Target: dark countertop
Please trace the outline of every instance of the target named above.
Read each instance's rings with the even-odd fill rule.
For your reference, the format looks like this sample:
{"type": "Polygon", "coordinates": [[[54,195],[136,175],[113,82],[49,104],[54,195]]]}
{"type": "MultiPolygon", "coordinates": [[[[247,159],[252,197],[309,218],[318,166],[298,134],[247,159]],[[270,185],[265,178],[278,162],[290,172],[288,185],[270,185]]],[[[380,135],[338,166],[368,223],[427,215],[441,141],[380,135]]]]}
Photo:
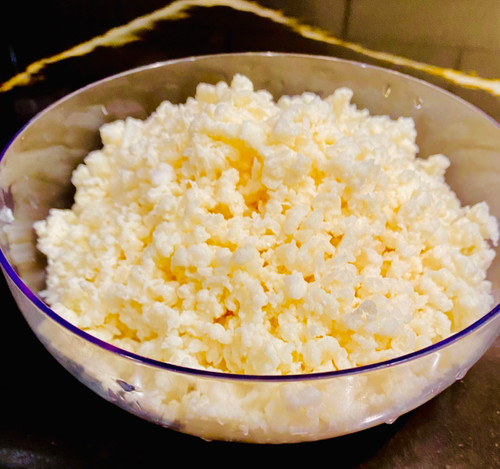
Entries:
{"type": "MultiPolygon", "coordinates": [[[[267,50],[331,55],[375,64],[408,73],[441,86],[469,100],[499,122],[500,118],[499,82],[500,70],[500,4],[495,1],[456,1],[454,11],[440,16],[438,2],[338,0],[309,2],[268,0],[255,3],[236,1],[229,6],[203,6],[203,2],[170,2],[170,9],[161,10],[162,20],[136,33],[136,40],[122,46],[96,46],[92,39],[115,27],[121,27],[140,15],[152,20],[150,13],[169,4],[160,0],[87,2],[50,0],[26,10],[25,4],[8,4],[0,44],[0,82],[4,82],[0,98],[4,124],[0,134],[2,148],[27,120],[56,99],[88,83],[117,72],[156,61],[210,53],[267,50]],[[43,66],[30,84],[18,84],[7,90],[7,81],[35,62],[43,66]],[[284,24],[290,16],[302,24],[321,27],[322,36],[310,29],[298,30],[297,23],[284,24]],[[448,80],[442,76],[447,69],[463,72],[448,80]],[[177,7],[189,5],[181,17],[173,17],[177,7]],[[480,78],[464,87],[467,74],[480,78]],[[282,17],[269,7],[284,9],[282,17]],[[391,56],[377,56],[376,51],[389,52],[391,56]],[[426,70],[421,64],[433,64],[436,68],[426,70]],[[393,23],[399,14],[402,23],[393,23]],[[484,27],[477,31],[479,21],[484,27]],[[83,48],[70,50],[80,44],[83,48]]],[[[2,378],[2,414],[0,420],[0,468],[119,468],[167,466],[182,444],[189,444],[188,460],[198,457],[218,463],[225,459],[235,464],[234,455],[253,462],[274,455],[284,464],[301,456],[345,468],[500,468],[500,339],[463,378],[426,404],[396,420],[392,425],[383,425],[355,434],[319,442],[290,445],[266,446],[205,441],[158,427],[128,414],[89,391],[60,366],[39,343],[20,314],[2,279],[0,293],[3,301],[2,378]]],[[[218,5],[230,2],[204,2],[218,5]]]]}

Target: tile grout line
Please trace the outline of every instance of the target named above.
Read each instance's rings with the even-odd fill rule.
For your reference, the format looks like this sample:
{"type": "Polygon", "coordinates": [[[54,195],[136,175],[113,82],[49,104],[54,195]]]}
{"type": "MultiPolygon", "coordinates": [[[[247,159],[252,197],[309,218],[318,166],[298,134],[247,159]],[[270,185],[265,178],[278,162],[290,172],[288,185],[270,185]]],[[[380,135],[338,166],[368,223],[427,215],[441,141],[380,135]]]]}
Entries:
{"type": "Polygon", "coordinates": [[[341,32],[341,38],[343,39],[347,39],[349,27],[350,18],[351,14],[351,0],[345,0],[345,8],[344,15],[341,32]]]}

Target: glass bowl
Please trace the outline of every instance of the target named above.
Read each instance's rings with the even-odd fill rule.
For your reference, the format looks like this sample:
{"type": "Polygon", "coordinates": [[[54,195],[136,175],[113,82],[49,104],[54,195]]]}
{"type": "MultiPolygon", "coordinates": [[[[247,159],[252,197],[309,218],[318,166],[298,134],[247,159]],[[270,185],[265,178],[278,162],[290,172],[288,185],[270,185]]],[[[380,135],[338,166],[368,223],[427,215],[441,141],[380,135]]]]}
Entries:
{"type": "Polygon", "coordinates": [[[159,63],[125,72],[90,85],[60,100],[43,111],[18,133],[3,152],[0,164],[0,261],[5,277],[20,310],[39,339],[53,356],[78,379],[105,399],[138,416],[168,428],[207,439],[260,443],[287,443],[320,440],[354,432],[387,422],[421,405],[462,377],[494,341],[500,330],[500,257],[490,267],[489,278],[493,285],[496,308],[462,331],[430,347],[389,361],[347,370],[303,375],[267,376],[234,375],[186,368],[138,356],[97,339],[72,325],[52,311],[36,294],[44,287],[44,259],[36,250],[32,223],[46,216],[50,207],[69,207],[72,202],[71,172],[86,154],[100,146],[98,128],[104,123],[131,116],[145,119],[165,98],[177,104],[192,95],[198,82],[230,81],[234,73],[242,73],[251,78],[256,87],[270,90],[275,96],[312,91],[324,97],[340,86],[349,86],[354,92],[354,102],[360,107],[367,107],[371,113],[414,117],[421,154],[444,153],[453,162],[447,173],[447,181],[465,205],[486,199],[494,216],[500,217],[500,203],[497,192],[500,181],[500,128],[497,123],[472,105],[430,84],[396,72],[364,64],[332,58],[292,54],[244,53],[198,57],[159,63]]]}

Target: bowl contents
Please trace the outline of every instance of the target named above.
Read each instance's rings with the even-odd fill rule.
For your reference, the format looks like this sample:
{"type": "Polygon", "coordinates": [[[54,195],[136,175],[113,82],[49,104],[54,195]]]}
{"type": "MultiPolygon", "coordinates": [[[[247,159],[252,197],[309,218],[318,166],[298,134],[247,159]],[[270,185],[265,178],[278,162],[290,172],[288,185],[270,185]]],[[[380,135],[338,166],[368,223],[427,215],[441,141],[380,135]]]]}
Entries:
{"type": "Polygon", "coordinates": [[[41,295],[54,311],[78,327],[103,340],[140,355],[183,366],[240,374],[297,374],[344,369],[387,360],[431,345],[466,327],[489,311],[494,303],[486,273],[494,257],[499,236],[497,223],[484,202],[464,207],[443,178],[450,161],[442,154],[419,157],[413,119],[373,116],[351,103],[352,91],[342,87],[326,98],[308,92],[275,100],[266,90],[255,91],[249,78],[236,74],[231,83],[199,84],[194,97],[181,104],[164,103],[145,121],[129,118],[102,126],[102,149],[90,153],[74,172],[75,198],[72,209],[52,209],[46,219],[35,223],[39,249],[47,256],[46,287],[41,295]]]}

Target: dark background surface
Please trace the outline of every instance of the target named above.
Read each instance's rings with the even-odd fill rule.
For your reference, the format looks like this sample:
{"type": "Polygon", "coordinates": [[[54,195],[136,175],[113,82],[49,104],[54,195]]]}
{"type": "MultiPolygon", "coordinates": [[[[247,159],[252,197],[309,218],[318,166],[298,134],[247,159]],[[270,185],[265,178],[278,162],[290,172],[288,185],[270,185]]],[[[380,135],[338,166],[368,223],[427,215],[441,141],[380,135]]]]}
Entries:
{"type": "MultiPolygon", "coordinates": [[[[102,399],[79,383],[54,360],[39,343],[20,314],[2,279],[0,286],[2,305],[0,446],[0,468],[114,468],[170,466],[180,454],[182,465],[187,461],[239,464],[243,461],[260,463],[270,456],[278,457],[281,465],[302,457],[311,463],[346,468],[500,468],[500,345],[499,340],[463,379],[426,404],[389,425],[384,425],[356,434],[325,441],[292,445],[264,446],[205,441],[158,427],[129,414],[102,399]]],[[[471,101],[498,121],[500,117],[500,99],[492,93],[462,87],[437,76],[375,60],[346,48],[308,39],[273,21],[227,7],[198,7],[189,11],[184,18],[159,22],[152,30],[140,32],[138,41],[119,47],[99,47],[89,54],[48,65],[32,84],[20,86],[0,93],[0,108],[4,117],[0,135],[1,148],[29,119],[52,102],[75,89],[111,74],[160,60],[211,53],[266,50],[322,54],[368,62],[409,73],[437,84],[471,101]]],[[[338,0],[311,2],[260,1],[262,6],[283,8],[285,14],[305,23],[320,27],[332,36],[362,44],[371,50],[383,50],[415,60],[469,72],[474,71],[486,78],[499,77],[500,23],[488,17],[500,12],[500,2],[476,1],[439,2],[338,0]],[[408,28],[401,33],[392,22],[399,8],[402,14],[414,13],[408,28]],[[440,16],[438,8],[453,9],[440,16]],[[362,36],[366,30],[372,31],[371,37],[362,36]],[[478,34],[477,24],[485,25],[478,34]]],[[[164,6],[169,2],[158,1],[93,0],[79,1],[47,0],[27,7],[23,2],[10,2],[2,7],[0,35],[0,82],[4,82],[38,60],[56,55],[107,31],[164,6]]]]}

